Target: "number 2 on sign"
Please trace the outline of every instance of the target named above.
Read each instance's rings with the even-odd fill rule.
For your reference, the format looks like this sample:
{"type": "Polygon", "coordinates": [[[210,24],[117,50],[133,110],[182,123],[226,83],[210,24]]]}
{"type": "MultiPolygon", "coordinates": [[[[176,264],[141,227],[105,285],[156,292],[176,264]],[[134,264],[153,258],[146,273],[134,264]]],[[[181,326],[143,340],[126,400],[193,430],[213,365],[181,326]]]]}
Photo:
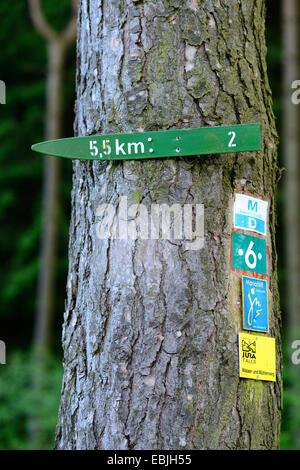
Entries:
{"type": "Polygon", "coordinates": [[[228,136],[231,136],[231,138],[229,142],[228,147],[233,148],[231,147],[236,147],[236,143],[234,143],[236,137],[236,133],[234,131],[230,131],[228,134],[228,136]]]}

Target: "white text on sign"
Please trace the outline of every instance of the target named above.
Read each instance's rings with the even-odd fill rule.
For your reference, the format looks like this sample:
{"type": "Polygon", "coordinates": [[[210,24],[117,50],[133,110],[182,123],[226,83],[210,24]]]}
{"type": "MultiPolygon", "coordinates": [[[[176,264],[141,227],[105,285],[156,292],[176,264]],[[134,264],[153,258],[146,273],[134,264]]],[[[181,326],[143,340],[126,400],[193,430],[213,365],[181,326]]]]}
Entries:
{"type": "MultiPolygon", "coordinates": [[[[102,144],[99,149],[98,142],[95,140],[90,140],[89,144],[90,146],[90,155],[93,157],[99,157],[99,159],[103,158],[103,155],[109,156],[112,152],[112,145],[113,145],[114,149],[114,153],[116,156],[125,155],[141,155],[145,153],[145,147],[143,142],[135,142],[121,143],[118,138],[114,140],[113,144],[111,145],[111,141],[107,139],[106,140],[102,140],[102,144]]],[[[149,152],[153,151],[151,148],[149,152]]]]}

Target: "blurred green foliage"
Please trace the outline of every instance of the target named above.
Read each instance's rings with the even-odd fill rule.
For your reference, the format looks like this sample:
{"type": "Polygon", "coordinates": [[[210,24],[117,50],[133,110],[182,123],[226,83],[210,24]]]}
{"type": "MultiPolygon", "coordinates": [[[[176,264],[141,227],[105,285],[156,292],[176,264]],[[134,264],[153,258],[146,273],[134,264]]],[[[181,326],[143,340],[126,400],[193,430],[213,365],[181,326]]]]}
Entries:
{"type": "Polygon", "coordinates": [[[25,351],[16,350],[7,357],[7,365],[1,369],[0,380],[0,450],[26,450],[33,449],[31,442],[30,431],[30,421],[38,415],[39,421],[39,430],[36,449],[44,450],[49,449],[53,449],[54,443],[54,436],[57,419],[62,376],[62,368],[61,361],[53,358],[49,359],[45,369],[45,372],[41,378],[41,385],[38,393],[32,386],[33,378],[36,363],[34,362],[31,354],[25,351]]]}
{"type": "MultiPolygon", "coordinates": [[[[57,268],[55,310],[55,334],[53,340],[53,356],[47,367],[47,373],[42,382],[42,395],[34,396],[31,386],[34,371],[30,354],[36,303],[37,277],[39,262],[41,215],[41,201],[43,174],[43,157],[30,151],[31,144],[44,140],[45,96],[45,81],[47,70],[46,44],[34,29],[29,18],[27,0],[12,2],[2,0],[0,4],[1,27],[0,32],[0,79],[5,81],[7,89],[6,105],[0,106],[0,330],[0,339],[5,341],[7,346],[7,364],[0,367],[0,449],[30,449],[29,422],[34,416],[38,416],[40,425],[39,448],[44,449],[52,448],[58,409],[62,375],[60,338],[66,279],[71,180],[71,162],[62,160],[62,181],[60,195],[59,227],[59,248],[57,268]]],[[[280,36],[280,0],[267,0],[268,11],[266,35],[268,47],[268,68],[278,131],[280,135],[282,118],[281,79],[282,50],[280,36]]],[[[291,437],[293,429],[299,429],[300,417],[300,400],[294,375],[289,368],[284,367],[284,403],[281,449],[300,448],[300,441],[291,437]]],[[[65,78],[64,103],[64,137],[71,136],[73,132],[73,109],[75,97],[75,68],[76,60],[75,45],[68,57],[65,78]]],[[[284,233],[282,224],[283,204],[283,191],[280,185],[277,200],[278,219],[277,240],[279,259],[279,281],[283,315],[283,325],[285,325],[285,280],[283,242],[284,233]]],[[[62,30],[70,19],[70,0],[43,0],[42,4],[48,20],[55,29],[62,30]]],[[[284,346],[284,365],[290,362],[290,349],[286,340],[284,346]]],[[[279,145],[279,163],[282,167],[281,149],[279,145]]]]}

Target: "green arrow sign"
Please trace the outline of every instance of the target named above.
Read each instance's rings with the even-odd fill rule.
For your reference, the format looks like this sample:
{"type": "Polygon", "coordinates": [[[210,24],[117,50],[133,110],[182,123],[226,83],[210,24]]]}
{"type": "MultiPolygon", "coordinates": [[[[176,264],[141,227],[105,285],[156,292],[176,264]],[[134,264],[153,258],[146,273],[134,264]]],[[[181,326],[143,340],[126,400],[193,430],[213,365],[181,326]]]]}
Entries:
{"type": "Polygon", "coordinates": [[[201,128],[195,129],[184,129],[126,134],[118,134],[96,135],[55,140],[39,143],[32,146],[32,150],[48,155],[64,157],[73,159],[96,160],[126,160],[198,155],[205,154],[213,154],[248,151],[257,151],[261,149],[261,135],[260,124],[250,124],[201,128]]]}

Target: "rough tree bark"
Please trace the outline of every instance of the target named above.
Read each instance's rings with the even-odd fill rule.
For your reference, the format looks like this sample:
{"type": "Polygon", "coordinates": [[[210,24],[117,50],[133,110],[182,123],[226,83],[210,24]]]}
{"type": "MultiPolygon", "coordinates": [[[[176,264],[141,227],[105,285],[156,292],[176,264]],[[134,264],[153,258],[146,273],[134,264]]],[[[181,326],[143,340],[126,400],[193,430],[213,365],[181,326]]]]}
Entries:
{"type": "Polygon", "coordinates": [[[69,252],[70,265],[67,286],[67,299],[63,330],[64,362],[65,368],[56,443],[58,449],[275,449],[279,443],[281,396],[281,365],[275,241],[275,217],[274,194],[277,180],[276,147],[277,141],[266,69],[264,28],[265,0],[198,1],[194,0],[121,1],[81,0],[79,14],[77,95],[75,131],[77,135],[261,122],[263,131],[262,152],[186,158],[125,162],[74,162],[74,171],[69,252]],[[230,271],[230,253],[232,222],[232,201],[235,192],[247,192],[270,200],[269,234],[270,335],[277,339],[277,383],[238,379],[238,334],[242,329],[240,278],[230,271]],[[199,251],[186,250],[180,241],[164,240],[99,240],[96,235],[97,218],[96,209],[100,203],[118,204],[119,196],[128,196],[128,204],[141,202],[148,207],[151,203],[203,203],[205,212],[205,247],[199,251]]]}

